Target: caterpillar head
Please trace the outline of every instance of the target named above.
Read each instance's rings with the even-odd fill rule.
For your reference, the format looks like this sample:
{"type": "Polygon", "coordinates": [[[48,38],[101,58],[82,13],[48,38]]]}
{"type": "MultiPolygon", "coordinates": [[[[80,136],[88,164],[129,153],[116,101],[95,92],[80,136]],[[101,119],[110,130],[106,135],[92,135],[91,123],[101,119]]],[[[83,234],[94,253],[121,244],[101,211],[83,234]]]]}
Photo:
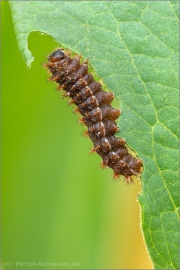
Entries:
{"type": "Polygon", "coordinates": [[[51,62],[56,62],[62,60],[65,56],[64,51],[62,49],[58,49],[56,50],[52,53],[50,55],[48,58],[48,61],[51,62]]]}

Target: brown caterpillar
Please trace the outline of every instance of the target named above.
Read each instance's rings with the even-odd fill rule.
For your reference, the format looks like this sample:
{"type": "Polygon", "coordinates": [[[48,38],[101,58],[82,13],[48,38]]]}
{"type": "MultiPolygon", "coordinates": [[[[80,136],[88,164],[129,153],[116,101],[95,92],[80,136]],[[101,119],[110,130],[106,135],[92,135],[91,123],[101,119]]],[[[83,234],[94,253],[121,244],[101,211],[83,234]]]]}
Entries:
{"type": "Polygon", "coordinates": [[[80,120],[88,127],[88,131],[86,132],[92,141],[94,145],[93,151],[95,151],[103,158],[102,168],[107,166],[113,169],[115,178],[121,175],[123,175],[129,184],[133,181],[131,176],[136,175],[140,172],[142,165],[142,160],[134,157],[129,153],[125,143],[126,143],[125,139],[116,137],[114,135],[119,129],[115,121],[120,116],[120,110],[114,108],[110,105],[114,97],[113,93],[104,92],[100,83],[95,81],[92,74],[88,73],[88,66],[87,61],[81,63],[80,60],[81,56],[76,55],[73,59],[63,49],[57,49],[48,57],[48,63],[44,65],[48,67],[52,75],[49,79],[59,83],[59,89],[63,89],[65,92],[64,96],[72,98],[71,99],[70,103],[77,105],[76,111],[78,111],[84,117],[80,120]]]}

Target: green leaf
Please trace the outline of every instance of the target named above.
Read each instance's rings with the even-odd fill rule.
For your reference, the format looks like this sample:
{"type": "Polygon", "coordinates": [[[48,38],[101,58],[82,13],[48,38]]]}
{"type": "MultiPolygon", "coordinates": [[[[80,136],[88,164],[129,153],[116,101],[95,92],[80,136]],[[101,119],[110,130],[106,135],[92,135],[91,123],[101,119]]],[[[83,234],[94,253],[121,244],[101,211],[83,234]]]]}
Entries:
{"type": "Polygon", "coordinates": [[[142,227],[146,244],[155,268],[162,269],[179,269],[178,260],[179,247],[178,209],[179,205],[178,190],[178,89],[179,82],[178,71],[178,2],[172,1],[114,1],[110,2],[90,1],[41,2],[35,1],[10,2],[19,48],[28,67],[34,59],[28,48],[28,37],[31,31],[39,31],[50,35],[63,46],[83,55],[84,58],[89,58],[91,66],[111,91],[115,93],[123,113],[119,121],[121,130],[120,136],[126,138],[129,146],[143,159],[144,169],[142,177],[142,192],[138,198],[141,206],[142,227]]]}

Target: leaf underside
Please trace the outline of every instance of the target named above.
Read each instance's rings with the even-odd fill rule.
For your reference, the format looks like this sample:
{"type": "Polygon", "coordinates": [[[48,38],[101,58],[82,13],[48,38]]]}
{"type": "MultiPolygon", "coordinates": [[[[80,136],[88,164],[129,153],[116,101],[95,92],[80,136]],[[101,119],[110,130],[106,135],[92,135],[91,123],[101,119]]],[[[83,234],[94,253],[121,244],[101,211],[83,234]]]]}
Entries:
{"type": "Polygon", "coordinates": [[[178,59],[178,2],[168,1],[109,1],[105,2],[97,1],[55,1],[25,1],[15,1],[10,3],[16,35],[19,48],[28,67],[34,59],[28,48],[28,37],[31,31],[39,31],[50,35],[63,46],[77,53],[81,53],[84,58],[89,58],[90,65],[111,91],[113,91],[119,101],[123,114],[120,118],[119,125],[121,129],[120,136],[125,137],[130,148],[136,151],[137,155],[143,159],[144,169],[142,177],[142,192],[138,199],[141,205],[142,227],[146,244],[155,268],[162,269],[179,269],[178,262],[179,229],[178,222],[178,209],[179,205],[178,190],[178,91],[179,82],[178,59]]]}

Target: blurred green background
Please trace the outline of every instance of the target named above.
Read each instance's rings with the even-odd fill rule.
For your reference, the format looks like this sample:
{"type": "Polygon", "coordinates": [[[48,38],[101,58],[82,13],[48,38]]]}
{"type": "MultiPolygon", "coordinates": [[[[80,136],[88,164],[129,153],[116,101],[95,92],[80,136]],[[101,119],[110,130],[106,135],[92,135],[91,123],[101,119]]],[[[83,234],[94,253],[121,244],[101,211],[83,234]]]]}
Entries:
{"type": "Polygon", "coordinates": [[[2,269],[14,269],[18,268],[29,269],[91,268],[98,269],[152,269],[152,265],[147,254],[140,229],[140,210],[137,200],[137,196],[140,191],[140,182],[128,187],[123,181],[112,182],[112,170],[99,170],[100,156],[87,154],[92,146],[91,141],[81,135],[84,129],[77,123],[78,117],[72,113],[72,107],[68,106],[66,100],[61,99],[60,95],[56,90],[56,85],[47,81],[48,76],[42,65],[46,60],[46,56],[58,46],[51,37],[37,33],[32,33],[29,37],[29,47],[35,57],[31,69],[27,69],[18,48],[11,17],[9,6],[7,2],[1,2],[2,24],[2,158],[2,188],[3,192],[2,199],[3,203],[2,220],[2,269]],[[60,264],[54,267],[48,263],[60,264]]]}

